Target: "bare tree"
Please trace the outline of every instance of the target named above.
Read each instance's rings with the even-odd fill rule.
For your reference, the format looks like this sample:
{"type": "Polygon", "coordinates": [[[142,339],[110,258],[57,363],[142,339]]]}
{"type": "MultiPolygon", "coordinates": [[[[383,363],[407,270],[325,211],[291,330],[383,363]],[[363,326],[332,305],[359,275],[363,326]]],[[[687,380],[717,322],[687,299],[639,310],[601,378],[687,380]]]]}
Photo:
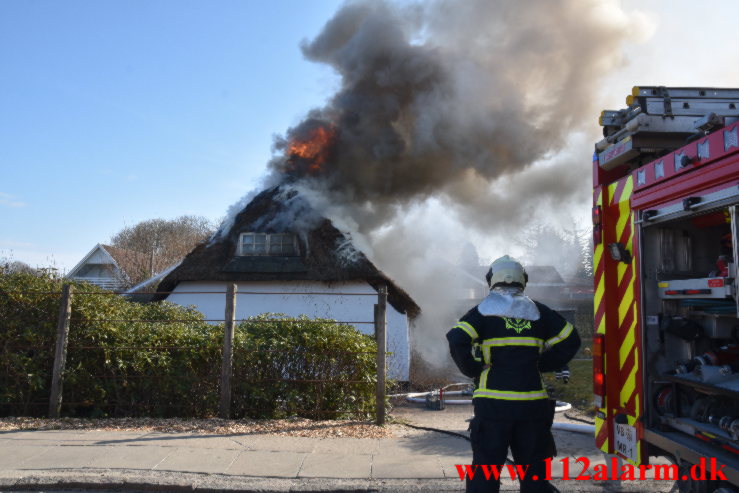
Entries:
{"type": "Polygon", "coordinates": [[[557,229],[548,225],[537,224],[524,231],[519,240],[525,251],[524,258],[531,265],[554,265],[559,272],[567,277],[587,278],[592,276],[592,245],[590,231],[586,229],[582,229],[575,226],[571,229],[557,229]]]}
{"type": "Polygon", "coordinates": [[[143,281],[183,259],[197,244],[208,239],[215,231],[215,224],[205,217],[184,215],[171,220],[159,219],[146,220],[129,227],[125,227],[111,238],[110,243],[112,247],[110,252],[114,257],[125,274],[125,279],[120,279],[125,287],[130,287],[143,281]]]}

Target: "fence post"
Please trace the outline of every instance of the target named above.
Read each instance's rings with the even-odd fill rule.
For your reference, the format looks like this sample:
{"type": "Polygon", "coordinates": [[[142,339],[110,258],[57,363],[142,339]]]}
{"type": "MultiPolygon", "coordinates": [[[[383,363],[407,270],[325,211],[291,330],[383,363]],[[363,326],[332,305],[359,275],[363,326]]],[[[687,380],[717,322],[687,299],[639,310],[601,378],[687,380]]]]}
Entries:
{"type": "Polygon", "coordinates": [[[385,406],[386,365],[386,317],[387,287],[383,285],[378,288],[378,302],[374,307],[374,313],[375,331],[377,346],[376,364],[377,368],[376,405],[376,422],[379,426],[384,424],[386,411],[385,406]]]}
{"type": "Polygon", "coordinates": [[[62,401],[63,374],[65,369],[67,346],[71,313],[72,284],[63,284],[58,321],[55,353],[48,416],[52,418],[58,418],[60,414],[62,401]]]}
{"type": "Polygon", "coordinates": [[[225,316],[225,324],[222,360],[221,390],[220,401],[220,418],[229,420],[231,408],[231,382],[233,362],[233,344],[235,320],[236,298],[237,286],[233,283],[228,285],[226,297],[225,316]]]}

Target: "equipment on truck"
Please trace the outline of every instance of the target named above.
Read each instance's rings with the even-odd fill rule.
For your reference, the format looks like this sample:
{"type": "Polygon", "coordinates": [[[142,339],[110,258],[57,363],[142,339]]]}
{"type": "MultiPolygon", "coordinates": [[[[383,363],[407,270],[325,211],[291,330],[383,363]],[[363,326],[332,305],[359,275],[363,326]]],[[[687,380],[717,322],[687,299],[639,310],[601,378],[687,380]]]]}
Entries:
{"type": "Polygon", "coordinates": [[[604,139],[595,144],[600,167],[610,170],[628,163],[643,164],[662,153],[671,151],[684,145],[687,139],[699,137],[713,130],[730,124],[739,120],[739,110],[737,106],[739,99],[739,89],[695,88],[635,87],[631,95],[626,98],[627,108],[619,111],[606,110],[601,113],[600,123],[603,127],[604,139]]]}
{"type": "MultiPolygon", "coordinates": [[[[647,464],[651,455],[669,455],[685,470],[705,457],[715,457],[731,485],[739,485],[739,298],[737,283],[739,192],[739,89],[646,87],[634,87],[625,109],[601,113],[604,139],[596,143],[593,161],[594,183],[593,219],[595,303],[595,332],[593,348],[594,392],[596,410],[595,445],[637,464],[647,464]]],[[[721,485],[679,478],[681,491],[712,491],[721,485]]]]}

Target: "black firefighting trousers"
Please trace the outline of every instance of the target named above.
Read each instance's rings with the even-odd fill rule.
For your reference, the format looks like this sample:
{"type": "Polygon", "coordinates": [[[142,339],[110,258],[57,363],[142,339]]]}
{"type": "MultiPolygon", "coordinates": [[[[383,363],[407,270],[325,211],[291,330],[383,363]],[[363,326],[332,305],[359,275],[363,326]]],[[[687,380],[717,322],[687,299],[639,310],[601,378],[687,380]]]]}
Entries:
{"type": "Polygon", "coordinates": [[[500,483],[492,474],[488,480],[481,465],[494,465],[499,467],[502,478],[512,478],[505,464],[508,450],[510,446],[514,464],[526,470],[523,481],[519,477],[521,493],[548,493],[555,491],[545,479],[546,471],[544,459],[556,455],[556,450],[551,432],[551,420],[487,420],[474,417],[470,426],[473,457],[473,467],[478,464],[473,479],[467,478],[466,489],[467,493],[499,493],[500,483]]]}

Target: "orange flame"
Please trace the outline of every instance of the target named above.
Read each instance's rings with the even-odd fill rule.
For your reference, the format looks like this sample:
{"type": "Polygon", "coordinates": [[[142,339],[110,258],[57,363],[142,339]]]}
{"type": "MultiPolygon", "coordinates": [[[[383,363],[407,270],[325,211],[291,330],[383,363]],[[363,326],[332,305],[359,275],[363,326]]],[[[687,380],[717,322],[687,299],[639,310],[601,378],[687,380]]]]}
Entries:
{"type": "Polygon", "coordinates": [[[336,132],[333,126],[318,126],[308,132],[307,137],[303,139],[295,139],[290,142],[287,150],[288,160],[291,164],[291,171],[298,171],[298,167],[311,175],[320,172],[324,163],[327,161],[332,151],[336,136],[336,132]]]}

